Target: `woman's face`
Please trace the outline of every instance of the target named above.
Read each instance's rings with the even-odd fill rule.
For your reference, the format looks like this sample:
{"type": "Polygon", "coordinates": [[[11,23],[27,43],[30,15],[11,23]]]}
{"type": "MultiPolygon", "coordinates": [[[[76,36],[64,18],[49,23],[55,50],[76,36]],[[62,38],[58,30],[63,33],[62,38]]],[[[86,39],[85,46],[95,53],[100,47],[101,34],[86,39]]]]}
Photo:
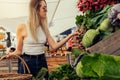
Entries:
{"type": "Polygon", "coordinates": [[[39,12],[40,18],[46,18],[47,14],[47,3],[46,5],[45,1],[41,1],[40,5],[41,5],[39,12]]]}

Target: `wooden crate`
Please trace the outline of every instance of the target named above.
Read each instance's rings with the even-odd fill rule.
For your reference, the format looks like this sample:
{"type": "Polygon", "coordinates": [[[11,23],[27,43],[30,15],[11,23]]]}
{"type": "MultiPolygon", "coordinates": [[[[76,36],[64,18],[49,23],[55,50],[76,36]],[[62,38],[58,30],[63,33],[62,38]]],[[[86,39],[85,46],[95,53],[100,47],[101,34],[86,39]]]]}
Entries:
{"type": "Polygon", "coordinates": [[[89,48],[88,49],[90,53],[95,53],[96,52],[108,54],[113,55],[120,55],[120,30],[117,31],[113,33],[109,36],[108,36],[102,40],[91,47],[89,48]]]}
{"type": "Polygon", "coordinates": [[[49,72],[53,70],[56,66],[63,64],[71,64],[72,59],[71,58],[71,54],[70,53],[68,54],[62,55],[58,54],[51,56],[46,56],[47,64],[48,64],[48,68],[49,72]]]}
{"type": "Polygon", "coordinates": [[[17,62],[18,64],[18,59],[11,59],[11,68],[10,66],[9,68],[10,64],[9,60],[4,60],[0,61],[0,72],[10,72],[8,71],[16,72],[17,74],[18,66],[17,62]]]}

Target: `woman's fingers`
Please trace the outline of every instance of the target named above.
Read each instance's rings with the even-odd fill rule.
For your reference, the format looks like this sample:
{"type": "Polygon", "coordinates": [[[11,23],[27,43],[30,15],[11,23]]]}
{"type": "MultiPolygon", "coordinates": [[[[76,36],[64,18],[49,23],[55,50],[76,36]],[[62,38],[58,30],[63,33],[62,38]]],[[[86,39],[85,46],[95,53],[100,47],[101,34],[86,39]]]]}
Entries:
{"type": "Polygon", "coordinates": [[[14,58],[15,57],[13,53],[11,52],[9,52],[6,56],[6,58],[10,59],[8,58],[14,58]]]}
{"type": "Polygon", "coordinates": [[[73,33],[76,35],[80,35],[81,33],[77,30],[73,33]]]}

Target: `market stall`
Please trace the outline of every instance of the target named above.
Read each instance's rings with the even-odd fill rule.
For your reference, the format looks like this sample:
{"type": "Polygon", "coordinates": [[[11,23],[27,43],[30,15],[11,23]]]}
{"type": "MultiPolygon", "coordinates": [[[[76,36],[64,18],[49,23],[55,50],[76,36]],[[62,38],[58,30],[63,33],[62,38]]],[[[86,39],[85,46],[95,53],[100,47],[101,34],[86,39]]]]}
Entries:
{"type": "MultiPolygon", "coordinates": [[[[69,16],[67,16],[69,12],[68,10],[64,17],[62,13],[63,12],[61,12],[59,17],[54,18],[59,12],[58,13],[56,9],[55,11],[56,15],[54,13],[52,17],[50,14],[49,24],[52,35],[54,35],[56,41],[58,42],[65,38],[70,33],[75,32],[71,30],[76,25],[75,29],[77,28],[80,34],[81,35],[74,36],[68,40],[68,42],[55,51],[51,52],[48,48],[50,46],[46,45],[44,49],[48,67],[49,74],[50,76],[50,80],[93,80],[91,79],[98,80],[119,80],[120,78],[120,45],[120,36],[119,38],[120,31],[120,27],[119,23],[120,21],[118,15],[112,15],[113,13],[117,14],[117,12],[120,13],[119,8],[115,7],[112,11],[112,8],[116,5],[120,3],[120,1],[118,0],[78,0],[77,5],[76,3],[78,10],[79,8],[79,14],[74,14],[74,10],[73,13],[72,18],[69,16]],[[69,29],[69,32],[63,32],[68,29],[69,29]],[[74,23],[73,16],[76,21],[74,23]],[[109,12],[113,12],[111,13],[109,15],[109,12]],[[60,26],[61,27],[56,27],[56,26],[60,26]],[[70,21],[68,19],[70,17],[70,21]],[[63,17],[64,19],[62,20],[63,17]],[[53,23],[56,22],[55,24],[53,23]],[[64,22],[66,23],[61,23],[64,22]],[[68,24],[70,25],[65,25],[68,24]]],[[[7,62],[7,61],[0,62],[0,71],[8,72],[12,71],[17,72],[18,68],[17,64],[18,60],[16,59],[12,59],[12,60],[7,62]]],[[[60,3],[59,0],[56,2],[52,1],[54,2],[52,4],[56,3],[58,9],[60,9],[61,10],[65,8],[59,8],[58,6],[68,0],[64,0],[64,1],[60,3]]],[[[3,54],[5,53],[4,50],[7,45],[6,46],[0,45],[3,54]]],[[[4,37],[0,32],[0,39],[4,37]]],[[[67,9],[71,9],[68,5],[67,9]]],[[[52,3],[48,1],[49,5],[48,6],[52,3]]],[[[72,4],[72,0],[70,3],[72,4]]]]}

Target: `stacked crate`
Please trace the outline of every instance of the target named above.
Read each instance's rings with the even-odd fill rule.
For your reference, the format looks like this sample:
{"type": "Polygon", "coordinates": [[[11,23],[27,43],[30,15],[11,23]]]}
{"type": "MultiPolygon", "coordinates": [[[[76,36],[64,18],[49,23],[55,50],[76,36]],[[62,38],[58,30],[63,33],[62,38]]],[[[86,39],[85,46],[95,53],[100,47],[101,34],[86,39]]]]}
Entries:
{"type": "Polygon", "coordinates": [[[0,72],[11,72],[9,71],[16,72],[17,74],[18,67],[18,63],[17,65],[18,60],[16,59],[12,59],[10,60],[7,59],[0,61],[0,72]]]}

